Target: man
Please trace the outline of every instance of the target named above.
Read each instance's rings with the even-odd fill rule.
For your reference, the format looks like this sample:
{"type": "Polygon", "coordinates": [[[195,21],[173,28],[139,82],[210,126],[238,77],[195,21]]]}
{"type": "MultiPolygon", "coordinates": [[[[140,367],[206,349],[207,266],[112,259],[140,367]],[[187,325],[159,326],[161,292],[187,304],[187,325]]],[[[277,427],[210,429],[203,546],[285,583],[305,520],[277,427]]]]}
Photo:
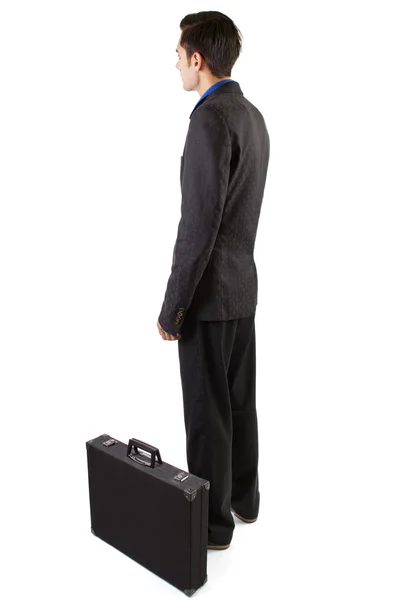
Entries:
{"type": "Polygon", "coordinates": [[[231,70],[239,55],[241,47],[240,33],[229,17],[215,10],[187,15],[180,23],[181,35],[178,45],[178,67],[185,91],[197,91],[201,97],[192,111],[182,159],[180,176],[182,195],[181,213],[170,276],[157,326],[163,340],[178,341],[187,445],[188,471],[210,481],[208,535],[208,548],[225,549],[229,547],[235,526],[231,511],[244,522],[254,522],[258,515],[260,498],[258,472],[258,437],[255,395],[256,387],[255,315],[257,302],[257,273],[253,254],[269,159],[269,135],[261,112],[245,98],[238,82],[231,79],[231,70]]]}

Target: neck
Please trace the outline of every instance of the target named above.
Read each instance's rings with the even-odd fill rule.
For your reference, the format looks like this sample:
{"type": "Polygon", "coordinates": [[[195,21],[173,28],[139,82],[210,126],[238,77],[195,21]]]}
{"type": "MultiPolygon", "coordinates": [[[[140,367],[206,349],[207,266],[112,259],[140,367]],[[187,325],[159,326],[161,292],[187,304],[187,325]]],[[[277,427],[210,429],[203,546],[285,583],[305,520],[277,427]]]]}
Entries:
{"type": "Polygon", "coordinates": [[[228,79],[231,79],[231,77],[218,78],[213,76],[207,76],[200,82],[198,88],[197,86],[197,90],[198,92],[200,97],[213,85],[218,82],[221,81],[228,79]]]}

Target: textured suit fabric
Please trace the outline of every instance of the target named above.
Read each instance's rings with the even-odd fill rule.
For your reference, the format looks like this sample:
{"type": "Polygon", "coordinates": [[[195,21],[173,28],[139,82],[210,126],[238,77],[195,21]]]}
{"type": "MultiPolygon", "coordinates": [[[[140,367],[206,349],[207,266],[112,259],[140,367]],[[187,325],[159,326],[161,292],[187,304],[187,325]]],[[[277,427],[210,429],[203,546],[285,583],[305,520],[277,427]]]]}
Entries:
{"type": "Polygon", "coordinates": [[[182,388],[183,392],[188,471],[210,482],[208,528],[208,541],[217,544],[225,545],[231,542],[235,526],[233,517],[230,511],[231,507],[244,517],[249,519],[258,517],[260,499],[258,469],[258,440],[256,402],[256,356],[255,315],[226,321],[203,321],[189,315],[182,327],[182,336],[178,342],[182,388]]]}
{"type": "Polygon", "coordinates": [[[170,274],[158,321],[164,330],[174,335],[180,333],[185,319],[189,312],[202,320],[217,321],[243,318],[255,313],[258,297],[258,281],[254,255],[254,248],[269,162],[269,134],[262,114],[243,94],[239,84],[232,80],[215,89],[198,103],[191,116],[182,157],[180,178],[182,197],[180,218],[170,274]]]}

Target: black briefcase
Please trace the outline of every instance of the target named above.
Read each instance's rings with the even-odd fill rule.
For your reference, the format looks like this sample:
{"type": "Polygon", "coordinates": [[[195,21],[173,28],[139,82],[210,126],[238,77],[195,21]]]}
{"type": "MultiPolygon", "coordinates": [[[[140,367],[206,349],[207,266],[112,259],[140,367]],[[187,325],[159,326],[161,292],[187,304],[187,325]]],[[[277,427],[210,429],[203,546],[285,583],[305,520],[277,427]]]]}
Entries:
{"type": "Polygon", "coordinates": [[[134,438],[130,439],[128,445],[105,434],[86,442],[87,453],[91,526],[92,533],[190,596],[207,581],[208,509],[210,482],[175,467],[161,460],[159,449],[134,438]],[[151,455],[139,452],[138,447],[151,455]]]}

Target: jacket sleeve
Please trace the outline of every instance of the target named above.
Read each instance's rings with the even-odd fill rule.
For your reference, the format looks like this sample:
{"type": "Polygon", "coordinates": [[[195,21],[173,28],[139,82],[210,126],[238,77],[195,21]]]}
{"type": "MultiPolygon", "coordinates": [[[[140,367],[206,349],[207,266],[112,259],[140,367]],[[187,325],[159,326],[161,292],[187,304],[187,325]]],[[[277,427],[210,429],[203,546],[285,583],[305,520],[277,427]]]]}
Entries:
{"type": "Polygon", "coordinates": [[[159,319],[159,323],[165,331],[174,335],[179,333],[187,311],[191,303],[194,293],[209,260],[222,218],[228,186],[231,155],[231,143],[229,131],[223,117],[215,109],[203,105],[194,112],[189,125],[183,159],[181,216],[174,248],[172,266],[159,319]]]}

